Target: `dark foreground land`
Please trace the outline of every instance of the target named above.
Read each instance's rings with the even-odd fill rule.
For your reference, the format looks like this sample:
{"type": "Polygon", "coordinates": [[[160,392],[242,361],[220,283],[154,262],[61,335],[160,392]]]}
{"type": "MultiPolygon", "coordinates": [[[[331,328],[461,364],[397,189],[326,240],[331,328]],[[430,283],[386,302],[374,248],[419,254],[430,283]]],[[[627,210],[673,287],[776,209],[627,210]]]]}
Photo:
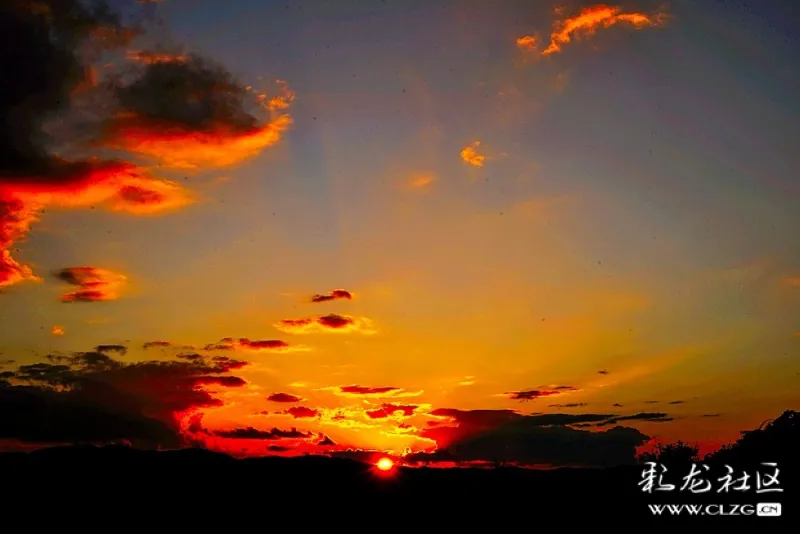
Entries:
{"type": "Polygon", "coordinates": [[[423,530],[439,525],[470,524],[481,529],[510,525],[532,531],[540,528],[633,525],[700,525],[730,529],[745,527],[766,532],[792,529],[798,520],[796,467],[787,465],[780,471],[782,493],[756,494],[754,490],[743,492],[695,494],[679,491],[646,493],[641,491],[642,467],[541,470],[513,468],[396,468],[388,475],[377,471],[374,466],[350,460],[311,456],[290,459],[277,457],[238,459],[201,449],[156,452],[117,447],[60,447],[28,453],[0,453],[0,475],[6,512],[17,511],[32,503],[44,510],[54,504],[94,510],[83,519],[105,517],[97,511],[116,509],[138,519],[152,515],[161,519],[187,514],[197,520],[197,514],[207,514],[208,528],[216,521],[236,522],[248,519],[276,521],[283,517],[307,520],[330,518],[331,524],[369,518],[423,530]],[[683,512],[679,516],[655,515],[647,505],[662,504],[722,504],[725,508],[713,507],[702,517],[683,512]],[[782,503],[782,517],[747,516],[747,507],[735,509],[733,505],[752,505],[765,502],[782,503]]]}

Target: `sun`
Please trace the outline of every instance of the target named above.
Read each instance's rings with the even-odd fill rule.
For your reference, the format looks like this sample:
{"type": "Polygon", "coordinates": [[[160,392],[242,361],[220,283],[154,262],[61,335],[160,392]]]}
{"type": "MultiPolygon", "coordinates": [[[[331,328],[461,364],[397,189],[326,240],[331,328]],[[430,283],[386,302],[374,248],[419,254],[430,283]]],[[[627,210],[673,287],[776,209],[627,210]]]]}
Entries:
{"type": "Polygon", "coordinates": [[[390,471],[394,466],[394,464],[392,460],[386,457],[382,457],[376,464],[376,467],[380,470],[386,472],[390,471]]]}

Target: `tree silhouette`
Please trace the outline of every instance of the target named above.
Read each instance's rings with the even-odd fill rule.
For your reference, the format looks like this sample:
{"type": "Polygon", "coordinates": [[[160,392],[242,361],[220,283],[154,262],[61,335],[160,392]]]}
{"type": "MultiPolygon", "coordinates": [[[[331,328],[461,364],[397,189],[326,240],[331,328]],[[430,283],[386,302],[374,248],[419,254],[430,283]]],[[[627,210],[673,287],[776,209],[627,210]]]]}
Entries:
{"type": "Polygon", "coordinates": [[[668,444],[658,443],[654,451],[642,453],[638,458],[640,462],[653,462],[667,466],[674,465],[683,465],[699,461],[699,446],[688,444],[682,441],[668,444]]]}
{"type": "Polygon", "coordinates": [[[800,413],[792,410],[787,410],[774,420],[764,422],[757,430],[743,431],[741,436],[736,442],[724,446],[715,452],[706,455],[704,460],[711,463],[715,463],[744,466],[766,462],[776,462],[783,466],[797,465],[797,452],[800,448],[800,413]]]}

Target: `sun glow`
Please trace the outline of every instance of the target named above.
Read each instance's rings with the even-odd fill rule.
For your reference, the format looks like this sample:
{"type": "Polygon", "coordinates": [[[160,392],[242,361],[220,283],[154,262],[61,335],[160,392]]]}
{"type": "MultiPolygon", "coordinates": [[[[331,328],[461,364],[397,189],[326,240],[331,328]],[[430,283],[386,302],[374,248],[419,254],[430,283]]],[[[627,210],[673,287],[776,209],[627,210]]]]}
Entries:
{"type": "Polygon", "coordinates": [[[390,459],[385,457],[377,461],[376,466],[379,470],[386,472],[390,471],[394,466],[394,462],[390,459]]]}

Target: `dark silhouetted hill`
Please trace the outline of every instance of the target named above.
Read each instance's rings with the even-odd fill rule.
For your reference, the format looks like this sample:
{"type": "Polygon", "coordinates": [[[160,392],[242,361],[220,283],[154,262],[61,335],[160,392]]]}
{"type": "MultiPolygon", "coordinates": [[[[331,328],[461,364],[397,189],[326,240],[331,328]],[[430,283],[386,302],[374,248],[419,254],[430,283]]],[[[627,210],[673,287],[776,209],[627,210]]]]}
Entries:
{"type": "Polygon", "coordinates": [[[272,457],[240,459],[202,449],[186,449],[171,451],[144,451],[121,446],[77,446],[42,449],[30,453],[0,453],[0,465],[8,510],[18,498],[44,504],[50,499],[82,506],[89,502],[98,509],[136,509],[138,514],[172,514],[187,507],[233,507],[246,516],[262,510],[291,509],[303,513],[338,509],[340,514],[381,514],[383,509],[401,517],[405,514],[450,517],[449,522],[491,521],[495,523],[554,520],[601,525],[680,523],[685,524],[715,524],[729,528],[754,524],[763,530],[791,519],[797,472],[791,465],[782,470],[781,479],[784,494],[761,497],[753,493],[729,495],[670,492],[643,493],[640,488],[643,466],[597,469],[535,470],[511,467],[481,468],[422,468],[398,467],[389,475],[379,472],[373,466],[349,459],[309,456],[290,458],[272,457]],[[765,502],[783,502],[784,517],[654,517],[647,504],[676,504],[699,503],[750,504],[765,502]]]}

